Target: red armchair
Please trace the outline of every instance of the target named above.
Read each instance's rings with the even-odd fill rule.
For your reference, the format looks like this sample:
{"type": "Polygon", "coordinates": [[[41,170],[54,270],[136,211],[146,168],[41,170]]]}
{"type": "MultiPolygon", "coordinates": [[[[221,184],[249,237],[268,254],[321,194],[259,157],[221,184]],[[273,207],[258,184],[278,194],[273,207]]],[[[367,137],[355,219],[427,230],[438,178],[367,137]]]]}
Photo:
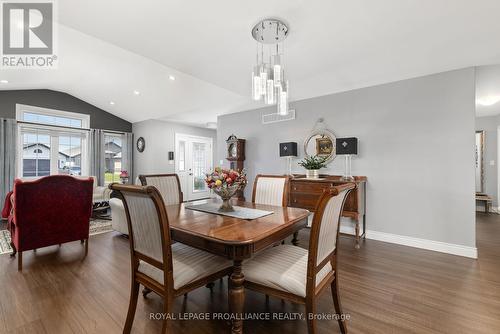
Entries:
{"type": "Polygon", "coordinates": [[[41,178],[35,181],[28,182],[16,179],[13,192],[13,208],[8,227],[11,234],[13,252],[12,256],[18,255],[18,270],[22,270],[22,252],[53,245],[80,240],[85,243],[85,256],[88,250],[89,222],[92,210],[93,179],[89,178],[84,180],[65,175],[55,175],[41,178]]]}

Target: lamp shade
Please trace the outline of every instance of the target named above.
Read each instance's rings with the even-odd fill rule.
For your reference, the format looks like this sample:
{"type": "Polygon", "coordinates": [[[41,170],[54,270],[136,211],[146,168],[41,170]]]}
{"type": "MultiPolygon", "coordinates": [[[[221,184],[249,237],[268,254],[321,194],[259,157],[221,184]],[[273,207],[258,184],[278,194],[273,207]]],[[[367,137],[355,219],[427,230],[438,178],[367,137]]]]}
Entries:
{"type": "Polygon", "coordinates": [[[357,155],[358,153],[358,139],[355,137],[350,137],[348,138],[337,138],[336,141],[336,154],[339,155],[357,155]]]}
{"type": "Polygon", "coordinates": [[[297,143],[295,142],[289,142],[285,143],[280,143],[280,157],[295,156],[296,158],[297,154],[297,143]]]}

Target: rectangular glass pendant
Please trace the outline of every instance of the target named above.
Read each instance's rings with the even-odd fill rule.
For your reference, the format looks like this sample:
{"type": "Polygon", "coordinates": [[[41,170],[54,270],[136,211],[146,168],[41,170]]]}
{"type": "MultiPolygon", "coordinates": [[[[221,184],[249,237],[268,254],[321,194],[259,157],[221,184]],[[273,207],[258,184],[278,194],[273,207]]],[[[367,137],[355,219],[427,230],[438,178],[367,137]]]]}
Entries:
{"type": "Polygon", "coordinates": [[[267,92],[267,85],[268,75],[268,71],[265,65],[264,64],[261,66],[260,77],[260,82],[261,86],[260,91],[261,95],[265,96],[267,92]]]}
{"type": "Polygon", "coordinates": [[[271,105],[276,103],[275,98],[274,91],[275,89],[273,80],[267,80],[267,87],[266,98],[265,103],[271,105]]]}
{"type": "Polygon", "coordinates": [[[282,77],[282,72],[281,59],[280,55],[276,55],[272,58],[274,58],[273,64],[273,71],[274,83],[276,87],[281,85],[282,77]]]}
{"type": "Polygon", "coordinates": [[[261,90],[260,73],[258,72],[252,72],[252,98],[257,101],[261,99],[261,90]]]}

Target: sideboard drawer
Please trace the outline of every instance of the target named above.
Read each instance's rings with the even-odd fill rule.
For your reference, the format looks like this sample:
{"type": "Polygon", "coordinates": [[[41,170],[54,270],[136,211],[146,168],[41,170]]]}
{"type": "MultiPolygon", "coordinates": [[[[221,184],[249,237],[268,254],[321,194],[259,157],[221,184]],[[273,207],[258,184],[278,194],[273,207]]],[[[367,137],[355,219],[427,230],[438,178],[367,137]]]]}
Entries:
{"type": "Polygon", "coordinates": [[[292,194],[297,193],[305,193],[322,194],[324,190],[330,188],[332,185],[329,183],[318,182],[314,183],[314,181],[308,182],[293,182],[292,180],[291,185],[291,192],[292,194]]]}
{"type": "Polygon", "coordinates": [[[295,193],[291,193],[290,198],[290,206],[302,208],[310,210],[315,210],[316,205],[320,197],[320,194],[315,194],[295,193]]]}

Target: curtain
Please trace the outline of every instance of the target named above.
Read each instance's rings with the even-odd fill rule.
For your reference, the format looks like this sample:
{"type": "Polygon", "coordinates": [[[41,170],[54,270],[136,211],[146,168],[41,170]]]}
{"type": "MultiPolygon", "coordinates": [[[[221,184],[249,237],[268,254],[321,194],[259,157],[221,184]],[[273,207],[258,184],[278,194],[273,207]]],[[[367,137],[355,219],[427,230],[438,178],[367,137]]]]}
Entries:
{"type": "Polygon", "coordinates": [[[2,203],[7,193],[12,190],[14,181],[16,174],[15,170],[16,166],[16,152],[17,130],[17,120],[0,118],[0,203],[2,203]]]}
{"type": "Polygon", "coordinates": [[[126,170],[128,172],[129,176],[129,183],[133,185],[133,149],[134,145],[133,140],[133,134],[131,133],[125,133],[123,137],[122,146],[122,170],[126,170]]]}
{"type": "Polygon", "coordinates": [[[105,162],[104,131],[99,129],[90,129],[90,175],[95,177],[97,180],[97,186],[104,186],[105,162]]]}

